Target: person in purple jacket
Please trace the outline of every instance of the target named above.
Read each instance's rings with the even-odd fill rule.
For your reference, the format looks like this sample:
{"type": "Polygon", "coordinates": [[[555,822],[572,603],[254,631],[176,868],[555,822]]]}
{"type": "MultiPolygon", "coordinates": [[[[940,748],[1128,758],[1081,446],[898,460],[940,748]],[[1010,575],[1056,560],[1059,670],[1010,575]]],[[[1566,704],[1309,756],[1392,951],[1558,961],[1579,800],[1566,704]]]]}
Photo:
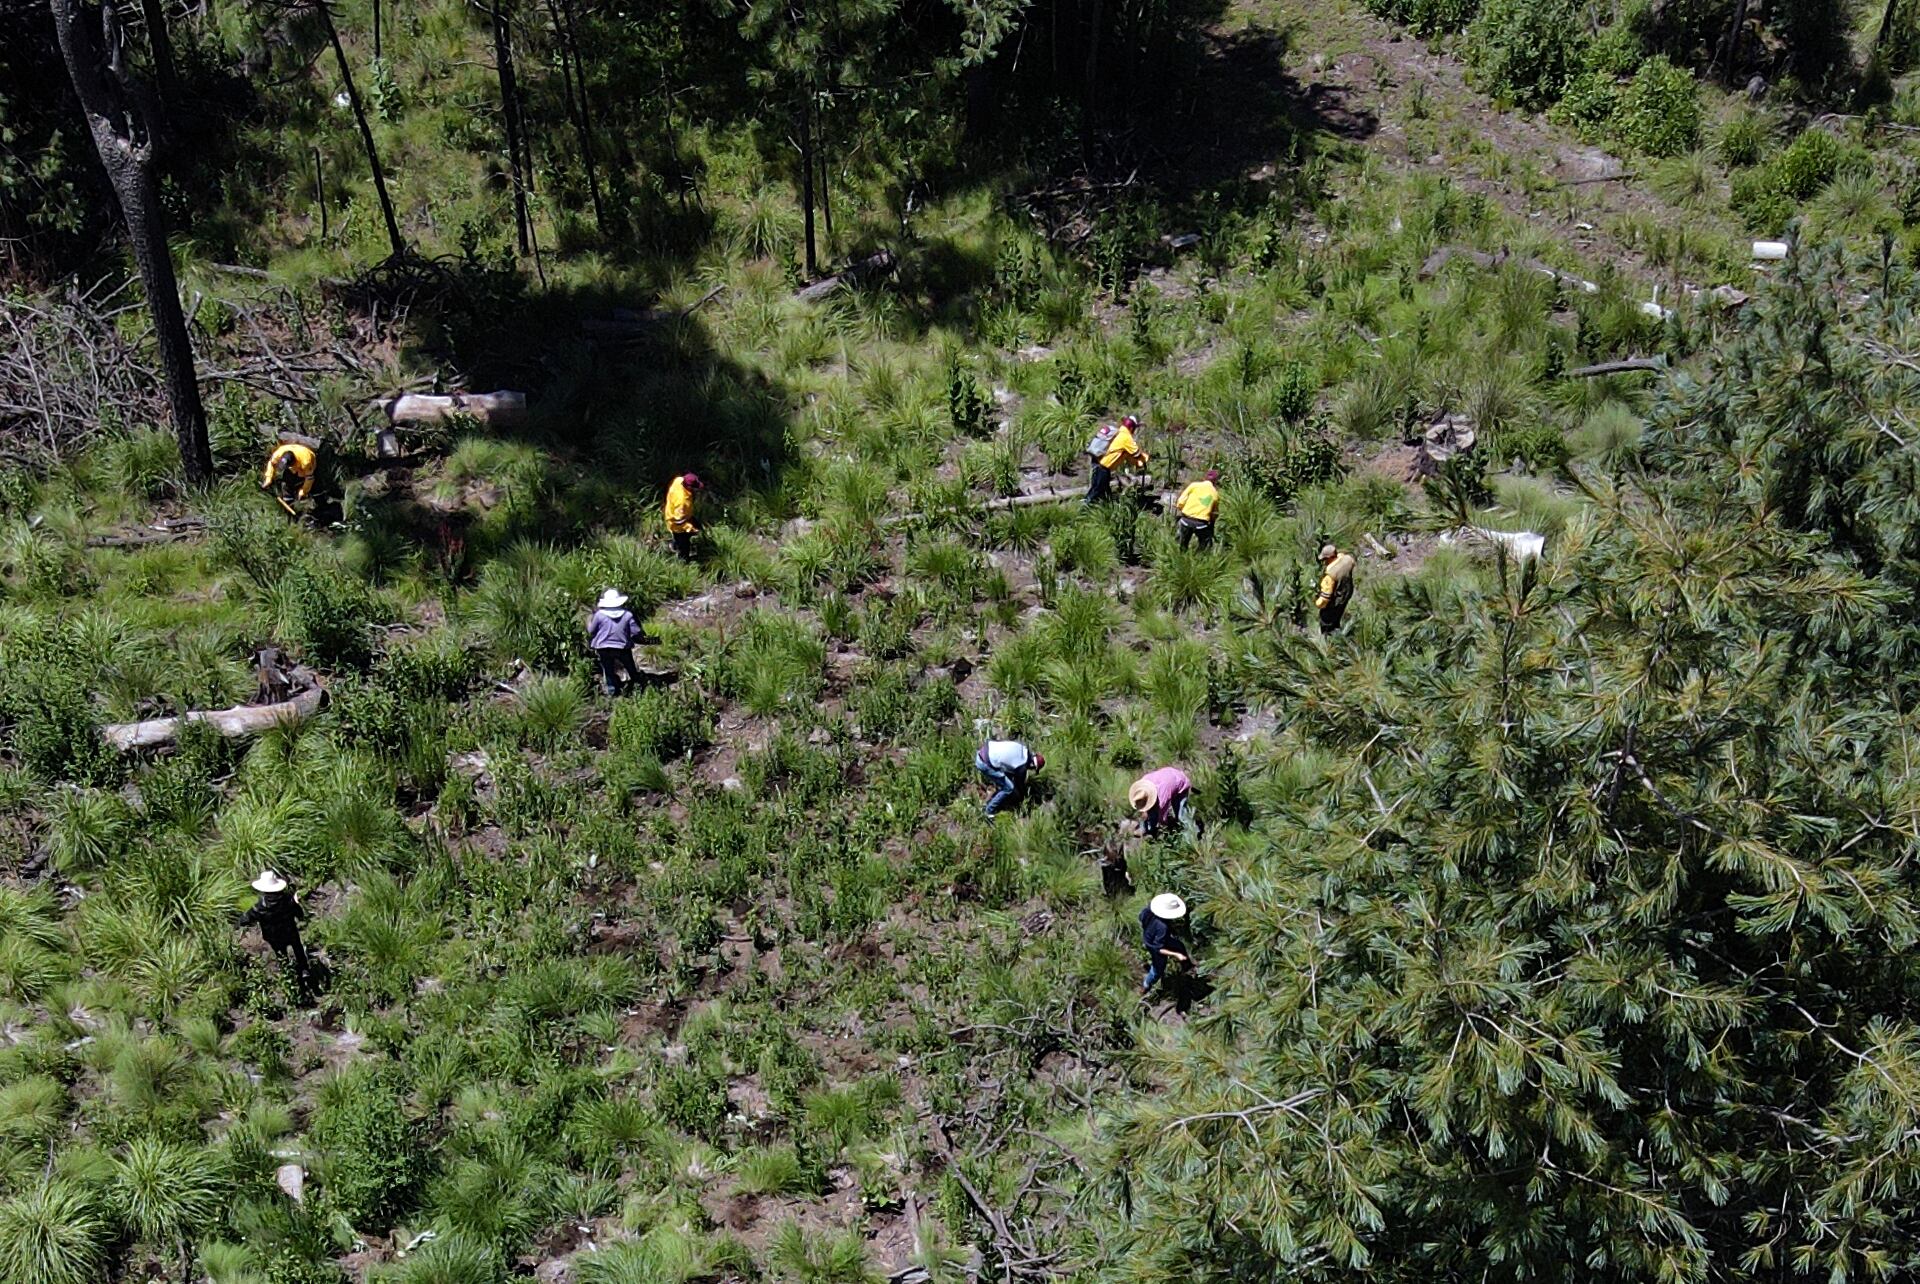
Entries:
{"type": "Polygon", "coordinates": [[[646,637],[639,623],[627,606],[627,596],[609,587],[601,595],[588,626],[588,642],[596,655],[608,695],[616,698],[640,679],[632,655],[632,646],[646,637]]]}
{"type": "Polygon", "coordinates": [[[1167,766],[1148,773],[1135,781],[1129,788],[1129,801],[1132,808],[1139,815],[1145,834],[1151,836],[1172,823],[1187,824],[1190,820],[1191,780],[1179,767],[1167,766]]]}

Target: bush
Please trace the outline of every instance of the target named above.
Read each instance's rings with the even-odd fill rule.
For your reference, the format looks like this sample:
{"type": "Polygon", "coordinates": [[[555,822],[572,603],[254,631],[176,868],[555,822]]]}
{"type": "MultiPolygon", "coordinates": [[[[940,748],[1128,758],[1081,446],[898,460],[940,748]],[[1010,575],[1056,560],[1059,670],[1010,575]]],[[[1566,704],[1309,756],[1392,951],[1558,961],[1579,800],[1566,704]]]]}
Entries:
{"type": "Polygon", "coordinates": [[[728,1102],[725,1080],[719,1075],[695,1066],[669,1066],[663,1074],[655,1093],[654,1105],[662,1120],[716,1146],[724,1139],[728,1102]]]}
{"type": "Polygon", "coordinates": [[[1271,386],[1272,408],[1274,415],[1289,424],[1298,424],[1312,411],[1318,390],[1310,371],[1301,362],[1289,361],[1284,364],[1273,378],[1271,386]]]}
{"type": "Polygon", "coordinates": [[[1468,57],[1484,90],[1533,110],[1545,107],[1557,99],[1579,61],[1582,50],[1582,6],[1572,0],[1491,0],[1481,8],[1468,31],[1468,57]]]}
{"type": "Polygon", "coordinates": [[[1846,147],[1831,134],[1819,128],[1810,128],[1803,131],[1768,167],[1771,187],[1788,200],[1803,200],[1812,196],[1834,177],[1846,156],[1846,147]]]}
{"type": "Polygon", "coordinates": [[[1733,175],[1729,200],[1732,208],[1741,215],[1749,229],[1758,232],[1781,232],[1792,217],[1793,211],[1792,202],[1774,186],[1772,171],[1762,167],[1733,175]]]}
{"type": "Polygon", "coordinates": [[[1250,443],[1238,466],[1247,480],[1265,491],[1279,504],[1289,504],[1301,489],[1329,480],[1339,472],[1339,450],[1328,435],[1316,429],[1305,429],[1295,432],[1271,432],[1250,443]]]}
{"type": "Polygon", "coordinates": [[[1657,55],[1642,64],[1623,93],[1615,117],[1615,129],[1625,144],[1652,157],[1674,156],[1692,149],[1698,143],[1703,112],[1692,73],[1657,55]]]}
{"type": "Polygon", "coordinates": [[[1570,79],[1561,98],[1552,109],[1551,117],[1555,122],[1572,128],[1584,139],[1594,142],[1606,141],[1613,127],[1615,115],[1620,106],[1621,91],[1616,77],[1604,71],[1589,69],[1580,72],[1570,79]]]}
{"type": "Polygon", "coordinates": [[[323,1083],[308,1135],[324,1158],[322,1193],[329,1207],[357,1229],[384,1230],[409,1209],[426,1175],[420,1131],[404,1110],[399,1073],[390,1066],[357,1064],[323,1083]]]}
{"type": "Polygon", "coordinates": [[[47,666],[36,666],[9,674],[4,689],[0,689],[0,716],[11,723],[9,738],[13,751],[36,776],[48,781],[68,781],[90,785],[107,785],[119,781],[122,765],[120,758],[101,738],[93,707],[81,678],[76,673],[47,666]]]}
{"type": "Polygon", "coordinates": [[[696,751],[711,742],[714,715],[704,699],[694,692],[650,689],[617,702],[608,729],[609,747],[618,751],[648,755],[665,762],[696,751]]]}
{"type": "Polygon", "coordinates": [[[1366,8],[1377,17],[1409,27],[1422,36],[1432,36],[1461,30],[1473,20],[1479,8],[1479,0],[1366,0],[1366,8]]]}
{"type": "Polygon", "coordinates": [[[372,627],[377,613],[373,596],[360,581],[335,569],[304,560],[281,579],[275,590],[281,634],[301,649],[306,658],[317,665],[334,668],[363,668],[372,656],[372,627]]]}
{"type": "Polygon", "coordinates": [[[1747,168],[1759,163],[1772,132],[1769,122],[1762,114],[1749,108],[1740,111],[1722,125],[1714,146],[1715,151],[1722,163],[1730,168],[1747,168]]]}

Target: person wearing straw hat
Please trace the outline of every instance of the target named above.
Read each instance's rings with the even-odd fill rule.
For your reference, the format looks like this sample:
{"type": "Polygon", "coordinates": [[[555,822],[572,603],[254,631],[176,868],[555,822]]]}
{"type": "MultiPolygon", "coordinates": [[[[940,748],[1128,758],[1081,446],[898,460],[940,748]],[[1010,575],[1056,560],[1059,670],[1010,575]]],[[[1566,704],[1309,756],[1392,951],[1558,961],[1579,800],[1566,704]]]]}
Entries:
{"type": "Polygon", "coordinates": [[[240,926],[258,926],[265,943],[284,960],[290,955],[297,981],[303,992],[307,985],[310,961],[297,924],[308,915],[284,878],[270,868],[263,869],[250,885],[261,896],[241,917],[240,926]]]}
{"type": "Polygon", "coordinates": [[[1320,627],[1323,636],[1338,632],[1353,590],[1352,577],[1356,561],[1351,555],[1343,553],[1334,544],[1328,543],[1320,549],[1319,560],[1324,569],[1318,588],[1315,605],[1319,613],[1320,627]]]}
{"type": "Polygon", "coordinates": [[[1200,550],[1204,552],[1211,548],[1214,536],[1214,527],[1219,505],[1219,494],[1216,484],[1220,477],[1218,469],[1208,469],[1202,480],[1189,483],[1177,496],[1176,505],[1179,514],[1176,525],[1178,545],[1183,551],[1197,535],[1200,550]]]}
{"type": "Polygon", "coordinates": [[[596,655],[607,694],[616,698],[640,679],[632,654],[632,645],[646,637],[639,623],[628,607],[629,598],[614,588],[606,588],[600,596],[588,625],[588,642],[596,655]]]}
{"type": "Polygon", "coordinates": [[[705,490],[705,484],[695,473],[690,472],[674,477],[669,486],[663,508],[664,519],[676,552],[683,561],[693,561],[692,538],[699,528],[693,520],[694,494],[705,490]]]}
{"type": "Polygon", "coordinates": [[[1184,771],[1175,766],[1166,766],[1146,774],[1135,781],[1129,788],[1129,804],[1139,816],[1143,833],[1152,836],[1171,823],[1187,823],[1190,818],[1191,781],[1184,771]]]}
{"type": "Polygon", "coordinates": [[[1019,800],[1024,796],[1030,771],[1039,770],[1044,766],[1044,757],[1034,752],[1023,742],[1012,740],[987,740],[976,753],[974,766],[979,774],[996,792],[985,805],[984,816],[991,820],[1001,808],[1019,800]]]}
{"type": "Polygon", "coordinates": [[[1168,961],[1190,962],[1174,925],[1185,917],[1188,908],[1181,897],[1171,892],[1164,892],[1153,897],[1139,915],[1143,942],[1148,958],[1148,967],[1141,989],[1144,995],[1165,975],[1168,961]]]}

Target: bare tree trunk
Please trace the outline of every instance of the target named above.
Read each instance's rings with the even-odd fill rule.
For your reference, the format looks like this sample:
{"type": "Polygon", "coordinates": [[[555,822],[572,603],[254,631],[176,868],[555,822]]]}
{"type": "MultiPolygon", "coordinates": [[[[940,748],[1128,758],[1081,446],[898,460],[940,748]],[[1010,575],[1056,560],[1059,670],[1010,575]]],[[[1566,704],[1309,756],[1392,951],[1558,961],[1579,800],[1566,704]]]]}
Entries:
{"type": "Polygon", "coordinates": [[[372,0],[372,15],[373,57],[378,58],[382,57],[383,46],[382,33],[382,11],[381,0],[372,0]]]}
{"type": "Polygon", "coordinates": [[[800,116],[800,160],[804,225],[804,254],[806,275],[811,279],[819,276],[814,207],[814,150],[812,136],[812,99],[811,88],[803,88],[800,116]]]}
{"type": "MultiPolygon", "coordinates": [[[[1749,6],[1748,0],[1737,0],[1730,24],[1715,55],[1710,71],[1718,70],[1718,78],[1722,84],[1730,85],[1736,73],[1738,49],[1743,34],[1749,6]]],[[[1898,1],[1889,0],[1889,12],[1898,1]]]]}
{"type": "Polygon", "coordinates": [[[1100,110],[1099,58],[1101,50],[1104,17],[1102,0],[1093,0],[1084,76],[1085,146],[1089,165],[1093,158],[1093,141],[1096,136],[1100,110]]]}
{"type": "Polygon", "coordinates": [[[392,255],[398,259],[406,254],[406,245],[398,227],[396,214],[386,183],[376,144],[331,11],[329,0],[318,0],[313,9],[321,19],[335,57],[337,66],[366,151],[375,188],[389,236],[392,255]]]}
{"type": "Polygon", "coordinates": [[[606,232],[604,211],[593,152],[593,136],[584,65],[581,60],[575,34],[570,0],[563,4],[558,0],[545,0],[560,44],[563,81],[569,116],[578,137],[582,163],[589,189],[597,230],[604,239],[606,232]]]}
{"type": "Polygon", "coordinates": [[[101,10],[87,0],[49,0],[58,41],[93,140],[120,207],[152,317],[172,421],[179,443],[183,473],[190,485],[209,482],[213,472],[204,407],[199,394],[194,357],[167,243],[167,233],[154,175],[152,133],[122,75],[111,6],[101,10]]]}
{"type": "Polygon", "coordinates": [[[142,12],[147,31],[150,52],[154,63],[160,108],[164,126],[172,131],[178,118],[181,100],[181,86],[164,7],[163,0],[142,0],[142,12]]]}
{"type": "Polygon", "coordinates": [[[826,120],[823,114],[820,124],[817,149],[819,160],[819,190],[825,230],[830,251],[833,247],[833,230],[829,165],[829,137],[826,120]]]}
{"type": "Polygon", "coordinates": [[[501,99],[505,139],[510,163],[517,245],[521,254],[527,254],[530,248],[527,191],[528,177],[522,165],[522,150],[511,33],[511,0],[494,0],[491,8],[496,64],[501,99]]]}

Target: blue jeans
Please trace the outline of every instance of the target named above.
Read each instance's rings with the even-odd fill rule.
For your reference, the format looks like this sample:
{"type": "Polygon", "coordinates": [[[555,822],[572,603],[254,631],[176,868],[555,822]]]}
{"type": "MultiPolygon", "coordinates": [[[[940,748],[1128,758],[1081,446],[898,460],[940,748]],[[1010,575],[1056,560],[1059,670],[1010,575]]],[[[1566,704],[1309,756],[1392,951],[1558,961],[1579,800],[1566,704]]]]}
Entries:
{"type": "Polygon", "coordinates": [[[1025,769],[1006,772],[990,765],[982,755],[976,754],[974,766],[984,780],[997,791],[985,806],[984,815],[991,818],[1004,806],[1017,799],[1023,790],[1025,769]]]}
{"type": "Polygon", "coordinates": [[[1141,989],[1143,994],[1150,991],[1153,987],[1165,974],[1164,964],[1160,955],[1148,954],[1148,968],[1141,989]]]}
{"type": "Polygon", "coordinates": [[[1149,837],[1174,824],[1186,828],[1191,824],[1190,793],[1183,793],[1176,796],[1164,810],[1156,807],[1148,812],[1143,821],[1143,830],[1149,837]]]}

